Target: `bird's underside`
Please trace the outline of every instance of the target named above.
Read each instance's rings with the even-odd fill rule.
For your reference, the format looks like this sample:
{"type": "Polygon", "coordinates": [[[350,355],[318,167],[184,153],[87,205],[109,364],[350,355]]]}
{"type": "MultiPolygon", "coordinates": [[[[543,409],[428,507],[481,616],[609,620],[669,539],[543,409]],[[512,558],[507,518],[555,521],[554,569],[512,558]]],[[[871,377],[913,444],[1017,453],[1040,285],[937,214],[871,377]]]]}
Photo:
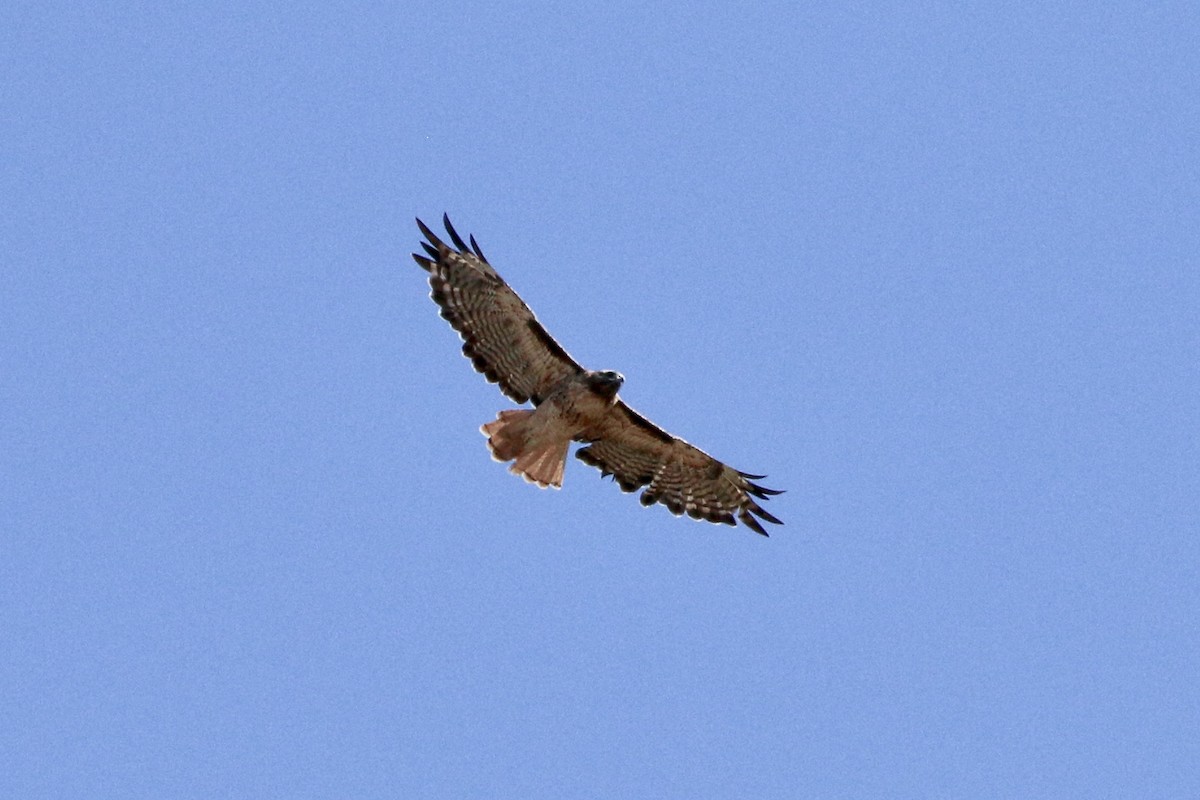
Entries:
{"type": "Polygon", "coordinates": [[[732,525],[739,521],[758,534],[767,535],[759,521],[783,524],[755,501],[782,493],[751,482],[764,477],[737,471],[685,441],[662,430],[625,404],[617,395],[624,379],[618,372],[585,370],[547,333],[527,306],[487,261],[472,235],[467,245],[444,216],[443,221],[453,246],[443,241],[418,219],[417,223],[427,240],[421,244],[426,254],[413,254],[415,261],[430,274],[431,296],[463,340],[463,352],[485,377],[518,403],[532,402],[534,408],[501,410],[497,419],[482,426],[494,459],[514,462],[509,470],[542,487],[561,487],[568,447],[572,441],[584,443],[575,456],[610,477],[627,493],[645,487],[640,498],[643,505],[662,503],[674,514],[732,525]]]}

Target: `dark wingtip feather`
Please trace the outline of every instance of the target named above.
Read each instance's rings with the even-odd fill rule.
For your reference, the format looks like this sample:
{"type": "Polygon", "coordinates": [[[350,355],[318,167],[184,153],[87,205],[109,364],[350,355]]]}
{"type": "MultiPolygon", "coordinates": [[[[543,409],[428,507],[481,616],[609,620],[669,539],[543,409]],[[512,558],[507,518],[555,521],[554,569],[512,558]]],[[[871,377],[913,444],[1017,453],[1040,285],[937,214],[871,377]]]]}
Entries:
{"type": "Polygon", "coordinates": [[[769,537],[769,535],[763,527],[747,511],[743,510],[739,515],[740,521],[751,530],[765,537],[769,537]]]}
{"type": "Polygon", "coordinates": [[[785,490],[777,490],[764,487],[748,481],[745,489],[751,494],[763,499],[767,499],[768,497],[783,494],[785,490]]]}
{"type": "Polygon", "coordinates": [[[436,236],[431,230],[418,216],[415,220],[419,229],[426,238],[432,241],[432,240],[436,239],[436,236]]]}
{"type": "MultiPolygon", "coordinates": [[[[416,221],[420,230],[434,248],[439,249],[443,248],[448,249],[443,241],[418,217],[416,221]]],[[[426,247],[427,251],[430,248],[426,247]]],[[[436,251],[433,252],[436,256],[436,251]]]]}
{"type": "Polygon", "coordinates": [[[469,248],[451,224],[448,214],[443,214],[443,222],[445,227],[452,240],[460,252],[469,252],[469,248]]]}
{"type": "Polygon", "coordinates": [[[487,264],[487,259],[482,252],[473,235],[469,235],[469,239],[471,247],[475,254],[483,261],[487,264]]]}
{"type": "Polygon", "coordinates": [[[749,507],[749,511],[766,521],[772,523],[772,524],[783,525],[783,522],[756,504],[749,507]]]}

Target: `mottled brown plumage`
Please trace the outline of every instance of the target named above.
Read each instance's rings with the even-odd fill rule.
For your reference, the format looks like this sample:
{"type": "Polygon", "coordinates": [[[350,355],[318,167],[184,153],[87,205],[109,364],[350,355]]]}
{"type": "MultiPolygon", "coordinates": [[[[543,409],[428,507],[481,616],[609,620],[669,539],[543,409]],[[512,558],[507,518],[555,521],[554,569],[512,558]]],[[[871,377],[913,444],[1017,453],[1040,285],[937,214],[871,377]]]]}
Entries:
{"type": "Polygon", "coordinates": [[[430,274],[431,296],[464,342],[462,350],[480,372],[517,403],[532,402],[535,408],[501,411],[496,420],[482,426],[494,459],[514,462],[510,470],[543,487],[561,487],[565,459],[570,441],[586,443],[575,456],[615,480],[624,492],[645,488],[640,498],[643,505],[664,504],[672,513],[734,526],[739,521],[758,534],[767,535],[757,518],[776,524],[783,524],[755,501],[782,493],[751,482],[764,477],[734,470],[691,444],[660,429],[625,404],[617,395],[624,378],[616,372],[584,370],[544,329],[531,311],[488,262],[472,235],[465,243],[444,215],[443,221],[453,246],[445,243],[418,219],[417,224],[428,240],[421,243],[426,255],[412,254],[415,261],[430,274]]]}

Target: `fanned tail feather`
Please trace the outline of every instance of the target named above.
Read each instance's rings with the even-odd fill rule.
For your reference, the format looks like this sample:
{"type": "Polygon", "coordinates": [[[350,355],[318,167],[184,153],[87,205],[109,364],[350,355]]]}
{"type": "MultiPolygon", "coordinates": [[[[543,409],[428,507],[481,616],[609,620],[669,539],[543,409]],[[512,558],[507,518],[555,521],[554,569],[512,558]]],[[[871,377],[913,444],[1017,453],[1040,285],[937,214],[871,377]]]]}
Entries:
{"type": "Polygon", "coordinates": [[[561,488],[570,439],[555,439],[545,442],[539,440],[532,425],[534,410],[506,410],[499,412],[497,420],[484,424],[480,430],[488,439],[488,444],[494,459],[502,462],[515,459],[510,471],[543,488],[551,487],[561,488]]]}
{"type": "Polygon", "coordinates": [[[495,460],[502,462],[512,460],[521,454],[526,445],[528,422],[534,411],[528,410],[504,410],[499,412],[496,420],[482,425],[480,429],[483,434],[488,437],[488,445],[495,460]]]}
{"type": "Polygon", "coordinates": [[[551,487],[561,488],[569,442],[569,439],[549,443],[529,449],[522,453],[510,468],[511,472],[519,475],[543,488],[551,487]]]}

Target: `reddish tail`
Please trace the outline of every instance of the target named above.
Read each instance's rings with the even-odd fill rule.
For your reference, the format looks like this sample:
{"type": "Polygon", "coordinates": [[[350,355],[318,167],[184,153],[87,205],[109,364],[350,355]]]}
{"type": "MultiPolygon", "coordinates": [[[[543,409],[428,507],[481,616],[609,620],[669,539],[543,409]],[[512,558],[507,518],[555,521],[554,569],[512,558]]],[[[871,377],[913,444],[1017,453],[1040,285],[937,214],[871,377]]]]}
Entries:
{"type": "Polygon", "coordinates": [[[481,430],[488,438],[488,444],[494,458],[502,462],[516,459],[510,470],[543,488],[550,487],[561,488],[569,440],[553,437],[543,440],[531,410],[505,410],[499,412],[497,420],[481,425],[481,430]]]}

